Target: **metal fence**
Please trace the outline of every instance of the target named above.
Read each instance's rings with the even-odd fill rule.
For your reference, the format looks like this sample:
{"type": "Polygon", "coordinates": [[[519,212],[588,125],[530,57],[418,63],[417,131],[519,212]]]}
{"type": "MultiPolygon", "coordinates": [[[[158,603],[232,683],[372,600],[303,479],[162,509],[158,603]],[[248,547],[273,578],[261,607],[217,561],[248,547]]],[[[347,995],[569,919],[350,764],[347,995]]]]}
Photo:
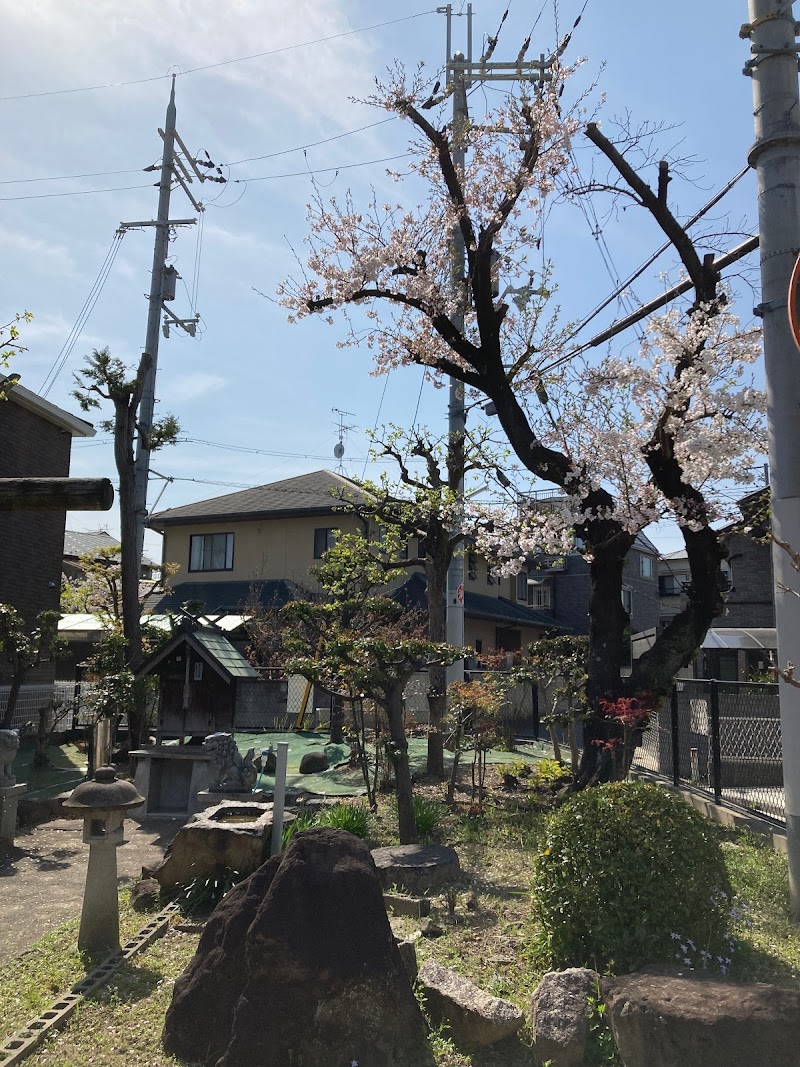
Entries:
{"type": "MultiPolygon", "coordinates": [[[[94,721],[94,713],[92,705],[92,695],[95,687],[93,683],[56,682],[50,685],[39,685],[21,686],[11,728],[19,728],[28,723],[38,724],[39,710],[48,705],[49,726],[56,717],[55,733],[64,733],[86,727],[94,721]]],[[[10,686],[0,686],[0,718],[5,713],[10,692],[10,686]]]]}
{"type": "Polygon", "coordinates": [[[780,823],[785,821],[781,733],[778,688],[775,684],[729,682],[685,679],[677,682],[669,699],[663,702],[644,734],[635,758],[635,765],[670,777],[676,785],[687,784],[713,795],[716,801],[726,800],[780,823]]]}

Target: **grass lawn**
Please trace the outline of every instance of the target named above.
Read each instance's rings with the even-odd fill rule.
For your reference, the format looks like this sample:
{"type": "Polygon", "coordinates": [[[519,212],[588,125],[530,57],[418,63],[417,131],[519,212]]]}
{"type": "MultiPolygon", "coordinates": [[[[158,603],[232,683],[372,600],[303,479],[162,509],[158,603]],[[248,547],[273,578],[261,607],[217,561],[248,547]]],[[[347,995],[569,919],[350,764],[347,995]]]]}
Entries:
{"type": "MultiPolygon", "coordinates": [[[[433,917],[444,927],[445,935],[434,940],[417,939],[418,960],[435,959],[469,977],[487,991],[515,1002],[530,1018],[530,997],[547,965],[532,915],[530,895],[531,863],[543,833],[546,814],[543,796],[523,785],[515,792],[504,791],[497,769],[489,769],[490,792],[483,820],[469,818],[466,794],[453,812],[444,808],[434,838],[458,846],[464,878],[448,901],[443,896],[433,900],[433,917]]],[[[149,1067],[165,1067],[176,1062],[161,1051],[160,1034],[173,983],[195,950],[197,934],[172,931],[135,960],[106,987],[80,1007],[68,1028],[28,1061],[34,1067],[127,1067],[132,1057],[149,1067]]],[[[800,981],[800,927],[789,919],[786,858],[777,855],[758,838],[717,829],[736,895],[749,909],[735,930],[740,942],[729,977],[736,981],[764,981],[797,987],[800,981]]],[[[75,925],[70,923],[0,972],[0,1019],[7,1034],[83,973],[73,950],[75,925]]],[[[458,1050],[444,1033],[433,1033],[430,1040],[440,1067],[533,1067],[530,1030],[526,1027],[519,1036],[487,1050],[458,1050]]],[[[371,827],[372,845],[396,841],[392,798],[383,797],[371,827]]],[[[413,919],[392,918],[396,934],[412,935],[419,926],[413,919]]],[[[421,783],[417,791],[433,799],[443,794],[441,785],[421,783]]],[[[135,916],[134,926],[145,924],[143,916],[135,916]]],[[[597,1064],[615,1062],[597,1057],[597,1064]]]]}
{"type": "Polygon", "coordinates": [[[73,787],[86,776],[87,768],[87,752],[81,752],[76,745],[71,743],[55,744],[48,748],[48,755],[51,766],[44,768],[33,768],[33,759],[35,748],[34,743],[23,741],[14,763],[14,771],[17,781],[26,783],[29,787],[25,795],[29,799],[38,799],[54,796],[73,787]]]}

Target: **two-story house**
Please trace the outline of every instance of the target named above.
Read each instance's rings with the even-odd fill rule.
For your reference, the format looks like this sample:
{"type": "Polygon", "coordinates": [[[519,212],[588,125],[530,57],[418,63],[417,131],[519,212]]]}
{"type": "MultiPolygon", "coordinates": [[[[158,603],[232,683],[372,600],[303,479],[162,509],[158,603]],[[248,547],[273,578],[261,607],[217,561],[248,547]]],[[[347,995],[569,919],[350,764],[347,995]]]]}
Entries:
{"type": "MultiPolygon", "coordinates": [[[[28,628],[32,628],[40,611],[59,611],[60,588],[66,512],[26,510],[0,513],[0,602],[9,604],[19,612],[28,628]]],[[[0,399],[0,477],[68,477],[70,468],[72,438],[92,437],[96,433],[91,424],[44,399],[21,385],[15,384],[5,389],[5,399],[0,399]]],[[[49,661],[28,674],[26,684],[51,684],[54,677],[54,665],[49,661]]],[[[6,673],[0,661],[0,682],[5,681],[6,673]]],[[[6,379],[0,376],[0,388],[6,379]]]]}
{"type": "MultiPolygon", "coordinates": [[[[344,492],[355,499],[364,494],[357,484],[344,476],[322,470],[161,512],[151,517],[150,526],[163,534],[163,562],[175,564],[180,568],[171,581],[172,594],[151,600],[147,606],[154,613],[172,610],[187,602],[201,603],[209,614],[238,614],[256,587],[263,603],[282,605],[316,584],[309,572],[335,540],[338,532],[363,532],[375,539],[378,530],[365,530],[361,519],[343,509],[337,494],[344,492]]],[[[497,648],[516,652],[557,624],[550,616],[532,607],[527,594],[520,600],[516,578],[496,578],[484,560],[469,552],[465,561],[465,642],[481,654],[497,648]]],[[[408,579],[410,601],[424,603],[424,578],[419,572],[408,579]]]]}
{"type": "MultiPolygon", "coordinates": [[[[774,585],[770,543],[761,536],[766,530],[766,519],[732,523],[719,531],[730,555],[722,565],[725,587],[723,612],[714,619],[694,664],[686,673],[699,677],[738,680],[762,676],[774,662],[777,645],[774,604],[774,585]]],[[[686,592],[692,579],[686,549],[663,555],[659,563],[659,626],[662,630],[686,606],[686,592]]],[[[755,505],[768,503],[768,489],[763,488],[737,501],[743,516],[748,516],[755,505]]]]}

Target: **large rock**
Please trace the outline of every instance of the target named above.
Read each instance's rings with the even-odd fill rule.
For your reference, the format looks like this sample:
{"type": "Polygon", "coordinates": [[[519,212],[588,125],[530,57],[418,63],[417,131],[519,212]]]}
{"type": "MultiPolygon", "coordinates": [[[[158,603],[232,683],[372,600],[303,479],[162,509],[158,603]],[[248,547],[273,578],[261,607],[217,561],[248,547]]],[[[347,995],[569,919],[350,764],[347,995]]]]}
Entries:
{"type": "Polygon", "coordinates": [[[800,1031],[800,991],[765,985],[741,985],[696,977],[682,977],[644,972],[602,981],[604,997],[608,1009],[607,1013],[623,1064],[627,1067],[688,1067],[695,1064],[710,1067],[795,1067],[800,1061],[797,1038],[800,1031]]]}
{"type": "Polygon", "coordinates": [[[450,846],[412,844],[385,847],[373,850],[372,855],[384,888],[400,887],[409,893],[421,895],[457,881],[461,873],[458,855],[450,846]]]}
{"type": "Polygon", "coordinates": [[[225,1067],[337,1067],[355,1061],[368,1067],[433,1067],[425,1025],[391,931],[374,865],[365,843],[344,831],[318,828],[296,834],[283,856],[274,857],[223,899],[206,926],[195,956],[176,984],[164,1031],[164,1049],[186,1060],[225,1067]]]}
{"type": "Polygon", "coordinates": [[[583,1063],[589,1034],[589,997],[598,995],[598,976],[595,971],[584,968],[572,968],[545,974],[532,997],[532,1028],[537,1056],[541,1062],[553,1061],[554,1067],[577,1067],[583,1063]]]}
{"type": "Polygon", "coordinates": [[[305,753],[300,761],[299,772],[302,775],[319,773],[328,769],[329,765],[328,758],[325,751],[313,751],[305,753]]]}
{"type": "Polygon", "coordinates": [[[493,1044],[517,1032],[524,1021],[523,1013],[514,1005],[507,1001],[495,997],[480,989],[467,979],[429,959],[419,970],[418,980],[426,999],[428,1011],[434,1022],[447,1021],[456,1044],[467,1044],[486,1046],[493,1044]]]}
{"type": "MultiPolygon", "coordinates": [[[[242,801],[226,801],[193,816],[188,823],[179,829],[159,865],[147,871],[163,889],[170,890],[183,886],[197,878],[207,878],[227,868],[241,875],[250,875],[269,857],[273,818],[273,804],[242,801]]],[[[294,814],[284,812],[284,824],[294,820],[294,814]]]]}

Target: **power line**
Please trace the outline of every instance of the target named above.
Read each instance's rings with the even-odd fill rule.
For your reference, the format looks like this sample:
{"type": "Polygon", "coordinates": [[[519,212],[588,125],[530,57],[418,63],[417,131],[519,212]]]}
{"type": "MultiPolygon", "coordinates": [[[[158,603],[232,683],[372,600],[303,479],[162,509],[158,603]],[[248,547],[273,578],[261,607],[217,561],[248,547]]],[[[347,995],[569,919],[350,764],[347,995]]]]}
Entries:
{"type": "MultiPolygon", "coordinates": [[[[390,122],[395,122],[399,119],[396,115],[381,120],[319,140],[292,148],[246,158],[220,165],[221,166],[231,167],[254,161],[259,161],[295,153],[336,141],[390,122]]],[[[65,180],[74,180],[91,177],[142,173],[144,169],[140,167],[123,170],[113,170],[97,172],[16,179],[6,179],[0,180],[0,185],[17,184],[25,184],[65,180]]]]}
{"type": "Polygon", "coordinates": [[[98,189],[81,190],[65,192],[38,194],[31,194],[19,196],[7,197],[0,197],[0,201],[8,202],[35,199],[49,198],[93,194],[148,189],[152,188],[152,184],[147,184],[128,187],[118,187],[98,189]]]}
{"type": "MultiPolygon", "coordinates": [[[[361,33],[394,25],[435,13],[435,8],[384,22],[337,33],[325,37],[290,45],[283,46],[263,52],[199,66],[178,72],[178,76],[183,76],[238,63],[266,57],[301,48],[328,42],[361,33]]],[[[11,95],[0,97],[0,102],[71,94],[150,83],[172,77],[172,73],[123,81],[63,89],[11,95]]]]}
{"type": "Polygon", "coordinates": [[[117,230],[98,274],[73,326],[55,360],[44,380],[40,389],[41,396],[46,398],[56,380],[65,366],[104,287],[118,252],[125,230],[117,230]]]}
{"type": "Polygon", "coordinates": [[[323,168],[308,169],[300,171],[252,177],[245,179],[233,179],[231,184],[246,183],[280,178],[284,178],[334,172],[391,161],[408,157],[411,152],[404,152],[392,156],[355,163],[323,168]]]}

